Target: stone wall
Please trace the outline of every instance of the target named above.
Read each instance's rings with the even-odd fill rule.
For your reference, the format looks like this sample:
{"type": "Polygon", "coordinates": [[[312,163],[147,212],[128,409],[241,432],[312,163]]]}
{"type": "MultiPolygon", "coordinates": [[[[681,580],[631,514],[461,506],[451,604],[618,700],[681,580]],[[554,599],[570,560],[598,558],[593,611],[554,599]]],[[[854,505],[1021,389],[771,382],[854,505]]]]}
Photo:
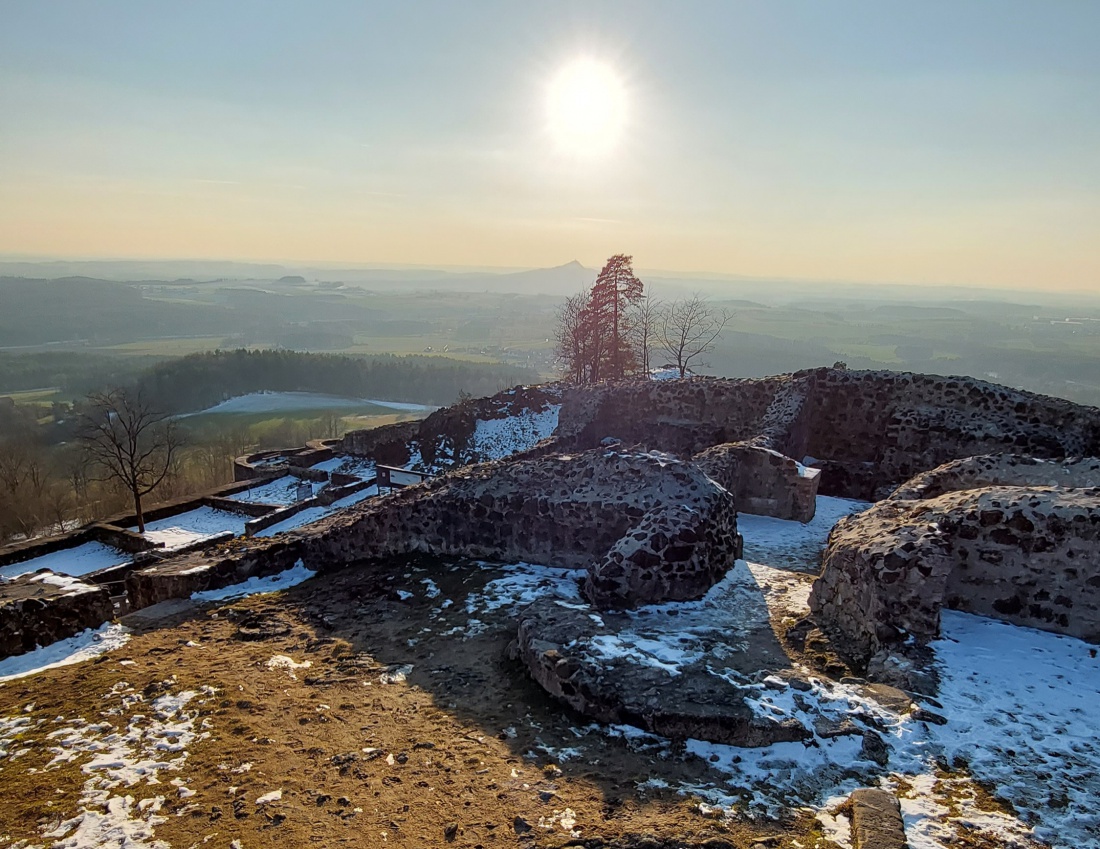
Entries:
{"type": "Polygon", "coordinates": [[[692,460],[709,477],[731,492],[738,509],[743,512],[805,522],[812,521],[816,511],[816,498],[820,473],[815,469],[809,469],[787,456],[769,448],[742,442],[715,446],[694,456],[692,460]]]}
{"type": "Polygon", "coordinates": [[[565,394],[556,437],[565,449],[592,448],[605,437],[688,456],[720,443],[749,441],[799,460],[811,454],[822,471],[821,493],[875,501],[914,475],[949,461],[980,454],[1014,452],[1042,458],[1100,455],[1100,410],[964,377],[946,377],[897,372],[823,368],[761,379],[734,380],[710,378],[662,381],[638,381],[569,389],[565,394]]]}
{"type": "Polygon", "coordinates": [[[607,436],[623,442],[688,456],[717,444],[747,440],[760,433],[762,420],[784,378],[725,380],[710,378],[691,378],[682,380],[634,381],[569,388],[564,392],[557,434],[560,444],[566,449],[584,449],[596,446],[607,436]]]}
{"type": "Polygon", "coordinates": [[[409,459],[408,443],[417,439],[421,422],[417,421],[407,421],[370,429],[350,431],[344,435],[341,444],[341,449],[343,453],[372,458],[378,463],[385,465],[404,465],[409,459]]]}
{"type": "Polygon", "coordinates": [[[477,462],[484,458],[471,455],[470,446],[478,421],[489,421],[518,415],[526,410],[538,410],[560,402],[560,388],[554,384],[540,386],[517,386],[489,397],[464,400],[456,404],[436,410],[422,420],[366,430],[348,432],[343,439],[343,452],[369,457],[384,465],[403,465],[410,460],[408,445],[412,444],[419,450],[422,463],[428,467],[441,463],[447,467],[477,462]]]}
{"type": "Polygon", "coordinates": [[[108,589],[46,572],[20,575],[13,580],[0,582],[0,658],[21,654],[74,635],[88,628],[96,628],[114,615],[108,589]]]}
{"type": "Polygon", "coordinates": [[[505,560],[522,560],[589,569],[588,594],[595,603],[607,606],[631,606],[657,601],[700,597],[741,554],[733,498],[693,465],[665,455],[599,450],[570,455],[475,465],[368,502],[324,519],[305,530],[288,532],[270,540],[254,540],[247,549],[219,554],[210,552],[172,560],[135,572],[128,579],[128,591],[134,608],[256,575],[283,571],[300,560],[310,569],[331,569],[354,561],[417,553],[505,560]]]}
{"type": "Polygon", "coordinates": [[[1100,459],[1090,457],[1067,460],[1044,460],[1017,454],[993,454],[965,458],[950,462],[914,477],[889,495],[890,500],[925,500],[950,492],[999,486],[1067,487],[1074,488],[1100,487],[1100,459]]]}
{"type": "Polygon", "coordinates": [[[979,458],[948,464],[907,484],[896,495],[861,514],[841,521],[830,535],[820,576],[811,591],[810,604],[818,619],[837,635],[845,652],[862,664],[911,636],[923,641],[938,635],[940,611],[944,606],[1100,643],[1100,487],[1017,486],[1052,479],[1088,483],[1095,480],[1097,460],[1034,464],[1015,455],[979,458]],[[941,491],[948,486],[968,487],[954,492],[941,491]]]}
{"type": "Polygon", "coordinates": [[[851,371],[828,369],[819,371],[810,401],[813,423],[805,451],[823,461],[822,493],[869,499],[879,498],[908,478],[949,461],[970,456],[1008,451],[1044,458],[1097,455],[1100,451],[1100,410],[968,378],[881,371],[851,371]]]}

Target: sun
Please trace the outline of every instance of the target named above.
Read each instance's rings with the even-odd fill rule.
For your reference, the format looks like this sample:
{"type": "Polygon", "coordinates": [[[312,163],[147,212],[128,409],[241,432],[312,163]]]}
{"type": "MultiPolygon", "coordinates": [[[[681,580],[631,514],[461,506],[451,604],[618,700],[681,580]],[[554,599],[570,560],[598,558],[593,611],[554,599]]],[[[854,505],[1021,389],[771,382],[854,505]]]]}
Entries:
{"type": "Polygon", "coordinates": [[[549,129],[554,141],[562,151],[573,155],[590,156],[603,155],[614,149],[622,136],[625,123],[627,99],[625,88],[621,80],[609,66],[593,60],[578,60],[568,65],[557,74],[549,85],[548,108],[549,129]]]}

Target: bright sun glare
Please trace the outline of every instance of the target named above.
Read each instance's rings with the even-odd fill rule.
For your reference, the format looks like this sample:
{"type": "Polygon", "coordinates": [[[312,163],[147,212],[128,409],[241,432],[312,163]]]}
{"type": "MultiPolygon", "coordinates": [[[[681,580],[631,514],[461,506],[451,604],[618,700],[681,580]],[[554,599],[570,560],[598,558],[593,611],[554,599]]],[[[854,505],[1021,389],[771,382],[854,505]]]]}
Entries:
{"type": "Polygon", "coordinates": [[[610,67],[596,61],[579,60],[563,68],[550,84],[548,106],[550,131],[559,147],[567,153],[586,156],[604,154],[614,148],[621,137],[625,122],[626,104],[626,93],[622,82],[610,67]]]}

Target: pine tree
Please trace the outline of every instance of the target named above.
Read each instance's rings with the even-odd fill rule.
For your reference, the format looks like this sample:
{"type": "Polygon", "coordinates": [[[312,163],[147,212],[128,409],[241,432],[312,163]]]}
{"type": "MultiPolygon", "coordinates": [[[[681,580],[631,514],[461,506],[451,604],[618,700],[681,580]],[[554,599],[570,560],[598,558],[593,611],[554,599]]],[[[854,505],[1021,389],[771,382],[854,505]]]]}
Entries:
{"type": "Polygon", "coordinates": [[[643,296],[643,283],[635,276],[632,266],[632,257],[627,255],[615,255],[610,258],[600,272],[592,289],[589,304],[593,323],[599,328],[601,337],[606,341],[597,379],[620,379],[636,368],[636,358],[628,338],[630,326],[629,316],[631,310],[639,304],[643,296]]]}

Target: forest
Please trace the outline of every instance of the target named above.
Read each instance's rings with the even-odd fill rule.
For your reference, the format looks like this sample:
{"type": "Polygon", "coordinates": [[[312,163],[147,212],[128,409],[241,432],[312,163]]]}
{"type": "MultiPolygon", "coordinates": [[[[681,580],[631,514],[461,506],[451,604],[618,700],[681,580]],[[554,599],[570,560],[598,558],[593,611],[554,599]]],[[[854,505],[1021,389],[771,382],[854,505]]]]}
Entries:
{"type": "MultiPolygon", "coordinates": [[[[487,395],[517,384],[537,381],[537,373],[516,366],[420,355],[355,357],[290,351],[238,349],[203,353],[162,361],[135,373],[101,373],[102,382],[93,386],[94,377],[66,354],[50,355],[49,368],[70,369],[70,388],[87,385],[89,394],[124,386],[176,426],[180,443],[162,483],[156,487],[155,498],[161,500],[206,489],[232,480],[232,458],[252,450],[300,445],[310,439],[340,436],[347,428],[375,426],[423,414],[375,407],[369,403],[231,415],[181,415],[206,409],[226,399],[261,391],[317,393],[350,398],[368,398],[442,406],[464,395],[487,395]]],[[[127,509],[128,496],[117,480],[103,479],[79,443],[90,402],[84,396],[62,401],[58,393],[50,390],[0,396],[0,543],[65,529],[127,509]]],[[[8,365],[20,363],[18,357],[8,357],[8,365]]]]}

